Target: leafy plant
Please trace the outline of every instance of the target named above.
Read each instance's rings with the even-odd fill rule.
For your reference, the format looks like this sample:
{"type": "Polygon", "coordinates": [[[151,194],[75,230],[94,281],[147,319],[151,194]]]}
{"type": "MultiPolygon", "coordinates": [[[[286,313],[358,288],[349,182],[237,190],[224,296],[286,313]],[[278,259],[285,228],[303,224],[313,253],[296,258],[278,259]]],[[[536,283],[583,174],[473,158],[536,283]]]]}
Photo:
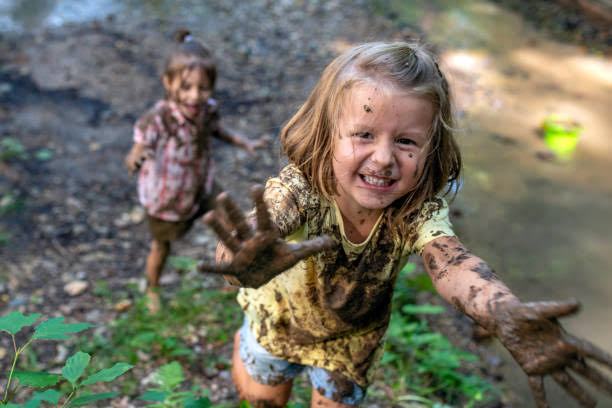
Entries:
{"type": "Polygon", "coordinates": [[[470,407],[479,402],[490,400],[496,391],[492,385],[475,375],[464,372],[461,368],[468,362],[477,360],[476,356],[456,348],[452,346],[449,340],[440,333],[432,332],[425,320],[419,316],[426,314],[439,314],[443,312],[443,307],[428,304],[416,305],[416,294],[424,290],[434,292],[433,286],[426,275],[414,273],[416,269],[414,264],[409,263],[400,274],[395,293],[391,320],[387,334],[387,343],[382,365],[386,368],[387,380],[392,379],[396,397],[394,402],[400,406],[447,407],[435,401],[441,399],[455,406],[462,404],[470,407]]]}
{"type": "Polygon", "coordinates": [[[26,349],[36,340],[64,340],[71,339],[66,335],[79,332],[94,326],[87,323],[77,323],[65,324],[63,315],[43,321],[35,325],[31,337],[21,346],[17,345],[16,335],[25,327],[34,325],[41,314],[24,315],[20,312],[13,312],[0,319],[0,331],[4,331],[10,334],[12,339],[15,353],[11,368],[9,372],[4,396],[0,403],[9,407],[37,408],[44,402],[62,407],[87,405],[97,401],[112,398],[118,394],[114,392],[87,394],[77,397],[76,396],[83,388],[98,382],[106,382],[111,381],[133,367],[125,362],[116,363],[112,368],[104,369],[89,376],[83,380],[79,381],[90,361],[91,355],[78,350],[74,355],[68,358],[60,374],[31,371],[20,371],[15,369],[19,358],[26,349]],[[17,379],[20,385],[40,389],[47,388],[43,392],[34,392],[29,400],[23,406],[9,402],[16,389],[11,389],[13,379],[17,379]],[[66,379],[70,385],[68,394],[60,405],[61,392],[50,387],[56,386],[66,379]]]}
{"type": "Polygon", "coordinates": [[[10,137],[6,137],[0,141],[0,160],[19,159],[24,160],[29,157],[23,144],[18,140],[14,138],[10,137]]]}
{"type": "Polygon", "coordinates": [[[227,407],[226,403],[213,405],[208,397],[199,393],[197,385],[187,390],[181,390],[181,386],[185,380],[182,367],[178,362],[174,361],[164,365],[154,374],[155,387],[151,388],[143,395],[139,399],[149,402],[148,406],[159,408],[220,408],[227,407]]]}

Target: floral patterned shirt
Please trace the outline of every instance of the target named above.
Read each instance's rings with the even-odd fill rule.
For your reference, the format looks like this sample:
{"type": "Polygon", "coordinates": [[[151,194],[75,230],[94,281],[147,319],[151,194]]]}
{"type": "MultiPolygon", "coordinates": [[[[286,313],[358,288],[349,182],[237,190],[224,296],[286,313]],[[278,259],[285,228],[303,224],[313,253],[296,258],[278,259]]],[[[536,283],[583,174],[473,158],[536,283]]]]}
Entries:
{"type": "Polygon", "coordinates": [[[210,137],[218,134],[219,116],[216,101],[210,98],[196,121],[188,120],[173,101],[160,100],[134,124],[133,139],[135,143],[143,144],[154,152],[154,158],[145,160],[140,170],[138,182],[138,193],[140,202],[146,209],[149,215],[168,221],[180,221],[188,219],[196,213],[203,195],[210,191],[213,182],[212,161],[210,149],[210,137]]]}
{"type": "Polygon", "coordinates": [[[364,242],[357,244],[350,242],[345,235],[342,217],[336,203],[314,193],[307,179],[295,165],[289,165],[267,182],[264,196],[272,219],[288,242],[300,242],[326,233],[338,243],[336,248],[308,257],[258,289],[240,288],[238,300],[259,343],[271,354],[288,361],[315,366],[338,372],[365,386],[371,383],[375,368],[384,353],[385,333],[389,324],[392,296],[397,276],[411,253],[421,253],[426,243],[438,237],[454,235],[448,216],[448,208],[444,200],[437,199],[426,202],[411,223],[409,238],[403,241],[382,214],[364,242]]]}

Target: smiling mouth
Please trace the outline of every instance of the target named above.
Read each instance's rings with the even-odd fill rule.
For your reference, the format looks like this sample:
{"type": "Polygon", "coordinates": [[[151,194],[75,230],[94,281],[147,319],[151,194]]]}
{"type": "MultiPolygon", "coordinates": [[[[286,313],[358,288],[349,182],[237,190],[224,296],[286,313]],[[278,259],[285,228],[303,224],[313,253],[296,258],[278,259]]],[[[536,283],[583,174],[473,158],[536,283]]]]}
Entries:
{"type": "Polygon", "coordinates": [[[362,180],[366,183],[377,187],[388,187],[395,183],[395,180],[366,175],[361,175],[362,180]]]}

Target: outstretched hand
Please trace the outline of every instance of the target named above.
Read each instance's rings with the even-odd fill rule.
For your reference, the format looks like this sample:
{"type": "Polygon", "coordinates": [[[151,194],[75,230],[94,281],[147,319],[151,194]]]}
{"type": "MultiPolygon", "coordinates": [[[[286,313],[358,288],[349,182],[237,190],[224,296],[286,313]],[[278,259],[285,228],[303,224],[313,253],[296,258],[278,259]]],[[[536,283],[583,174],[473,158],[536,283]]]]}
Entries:
{"type": "Polygon", "coordinates": [[[256,220],[256,226],[251,226],[235,202],[225,193],[221,193],[216,200],[217,209],[206,213],[203,220],[211,226],[227,249],[231,251],[233,256],[230,262],[217,264],[208,264],[201,262],[197,265],[199,271],[233,276],[238,280],[241,286],[252,287],[260,287],[301,260],[323,250],[331,248],[337,244],[328,236],[321,236],[314,239],[297,244],[288,244],[281,237],[278,229],[270,219],[263,197],[263,187],[257,184],[251,190],[255,206],[256,220]],[[225,223],[220,220],[225,218],[225,223]]]}
{"type": "Polygon", "coordinates": [[[126,157],[124,162],[130,174],[131,175],[138,171],[142,165],[145,160],[150,159],[154,157],[154,152],[152,149],[145,146],[141,144],[135,144],[129,153],[126,157]]]}
{"type": "Polygon", "coordinates": [[[528,376],[529,384],[538,408],[548,408],[543,381],[544,375],[551,375],[553,379],[584,407],[594,407],[597,401],[567,372],[570,370],[582,376],[601,390],[612,395],[612,382],[597,370],[586,363],[585,359],[592,359],[612,369],[612,356],[587,341],[575,337],[567,333],[555,319],[575,313],[581,307],[577,299],[563,302],[534,302],[530,303],[510,302],[502,302],[494,304],[492,312],[495,319],[495,332],[501,342],[510,352],[528,376]]]}

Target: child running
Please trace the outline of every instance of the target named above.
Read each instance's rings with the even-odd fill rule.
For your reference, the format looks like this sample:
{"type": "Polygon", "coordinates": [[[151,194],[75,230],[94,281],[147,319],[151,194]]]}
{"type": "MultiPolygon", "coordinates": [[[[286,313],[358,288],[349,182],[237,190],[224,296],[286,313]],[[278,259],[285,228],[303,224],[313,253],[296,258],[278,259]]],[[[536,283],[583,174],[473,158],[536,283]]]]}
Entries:
{"type": "Polygon", "coordinates": [[[568,367],[612,394],[612,383],[585,362],[586,356],[612,367],[612,356],[590,344],[566,333],[555,318],[576,312],[578,301],[521,303],[481,258],[469,252],[454,234],[443,195],[453,189],[461,172],[461,156],[453,135],[454,126],[448,83],[431,53],[417,43],[394,42],[361,44],[338,57],[326,68],[311,95],[282,131],[281,143],[290,163],[263,188],[253,188],[255,212],[246,219],[225,192],[217,198],[217,209],[204,216],[222,241],[217,250],[217,265],[199,264],[199,270],[227,275],[229,281],[242,287],[237,297],[245,315],[245,322],[235,335],[232,376],[240,395],[256,407],[284,407],[290,396],[293,378],[306,369],[312,384],[311,407],[349,407],[361,404],[384,350],[395,280],[410,254],[419,254],[440,296],[499,338],[526,372],[538,407],[547,407],[542,377],[549,374],[585,407],[596,402],[567,372],[568,367]],[[233,231],[217,221],[220,214],[228,219],[233,231]]]}
{"type": "Polygon", "coordinates": [[[162,79],[167,98],[159,101],[135,123],[133,137],[134,145],[124,161],[131,174],[140,169],[138,181],[138,193],[141,204],[146,208],[149,228],[152,236],[151,248],[146,261],[146,268],[148,307],[151,313],[155,313],[160,309],[159,281],[173,241],[184,235],[191,227],[195,220],[211,208],[211,199],[221,192],[213,177],[213,164],[210,145],[211,136],[240,147],[254,155],[255,149],[264,145],[265,139],[249,140],[221,125],[218,106],[211,96],[214,90],[217,73],[216,66],[209,51],[185,30],[177,32],[177,44],[167,61],[162,79]]]}

